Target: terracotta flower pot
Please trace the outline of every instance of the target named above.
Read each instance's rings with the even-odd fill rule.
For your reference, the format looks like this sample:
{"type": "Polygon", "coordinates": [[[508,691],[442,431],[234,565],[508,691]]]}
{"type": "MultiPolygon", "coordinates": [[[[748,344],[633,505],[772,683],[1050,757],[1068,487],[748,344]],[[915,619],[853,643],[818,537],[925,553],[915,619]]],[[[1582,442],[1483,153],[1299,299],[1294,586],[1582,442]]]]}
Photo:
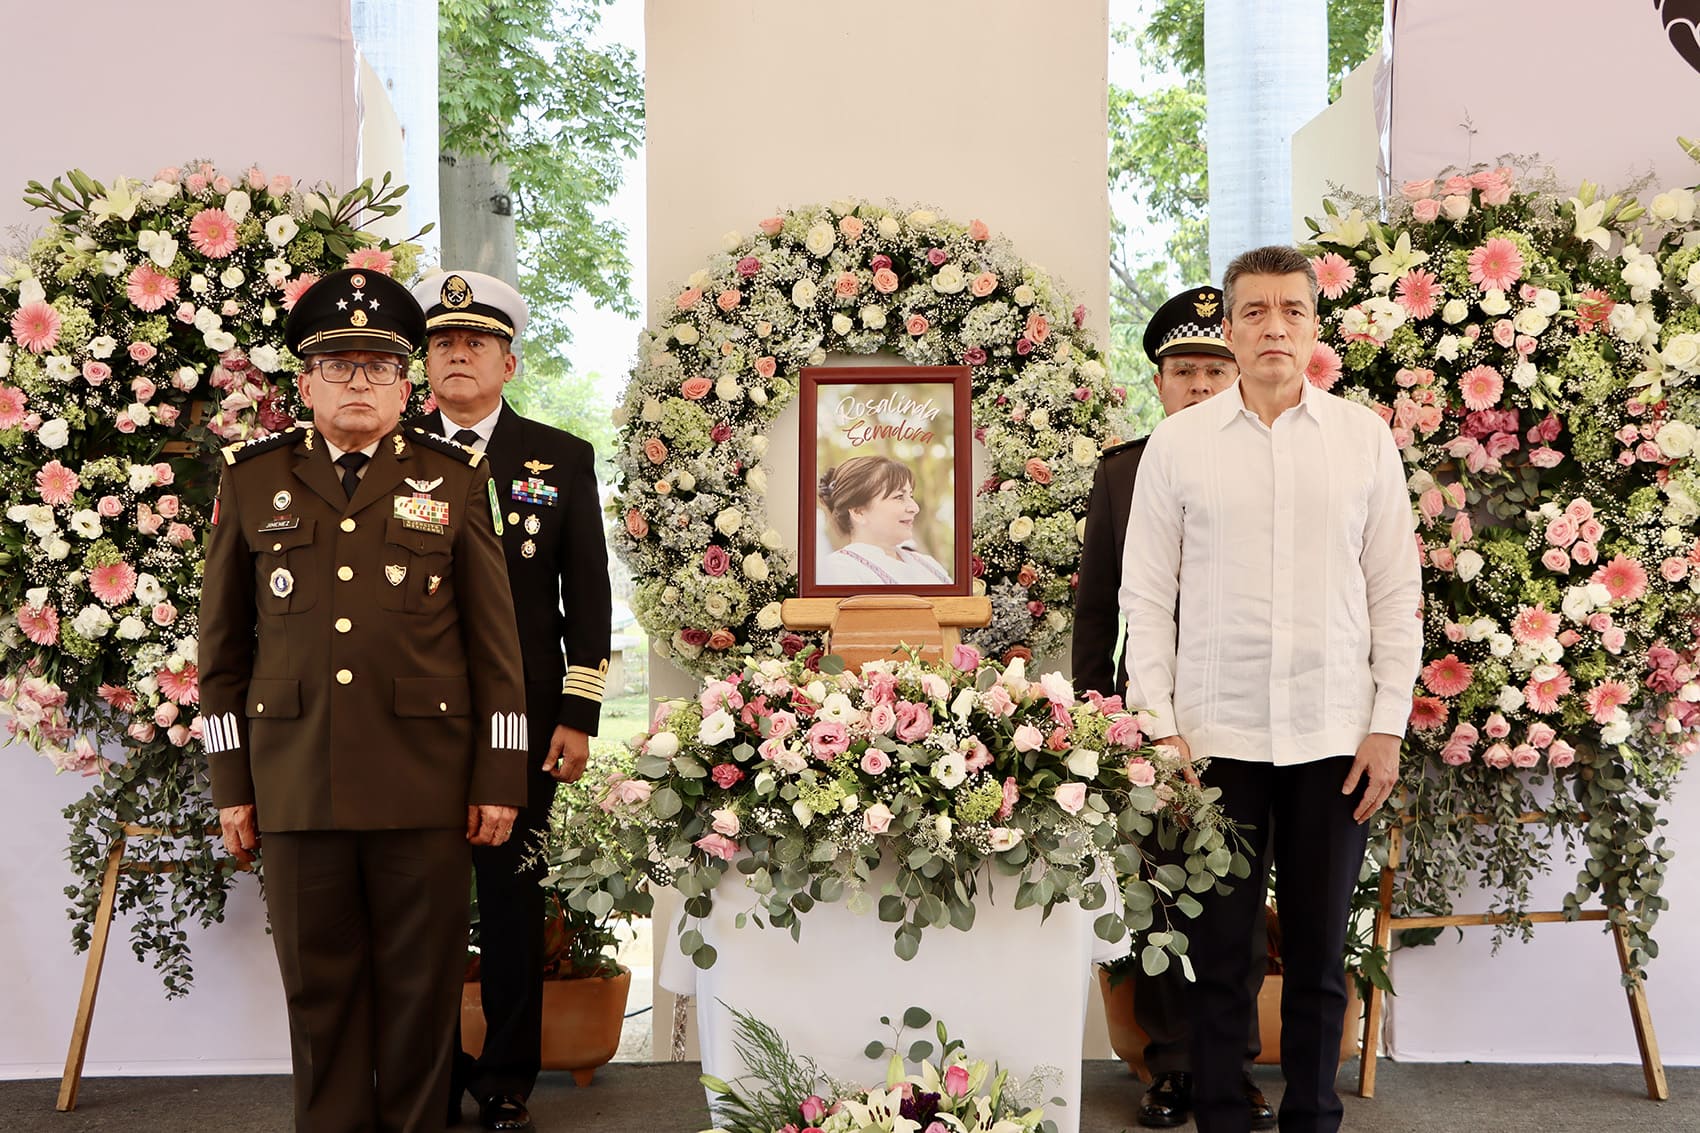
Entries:
{"type": "MultiPolygon", "coordinates": [[[[1142,1080],[1150,1080],[1144,1061],[1144,1049],[1149,1038],[1134,1019],[1134,979],[1130,976],[1111,987],[1109,973],[1101,965],[1097,972],[1105,1009],[1108,1035],[1113,1052],[1142,1080]]],[[[1258,1012],[1261,1046],[1258,1064],[1275,1065],[1280,1061],[1280,1004],[1284,977],[1271,973],[1264,980],[1258,1001],[1258,1012]]],[[[1348,978],[1348,999],[1340,1050],[1342,1063],[1358,1056],[1360,1043],[1362,1004],[1354,981],[1348,978]]]]}
{"type": "MultiPolygon", "coordinates": [[[[609,1062],[618,1051],[631,978],[630,971],[623,968],[613,977],[545,981],[543,985],[542,1069],[570,1071],[579,1086],[591,1085],[595,1069],[609,1062]]],[[[463,1049],[475,1056],[481,1052],[485,1031],[480,982],[470,980],[463,985],[461,1024],[463,1049]]]]}

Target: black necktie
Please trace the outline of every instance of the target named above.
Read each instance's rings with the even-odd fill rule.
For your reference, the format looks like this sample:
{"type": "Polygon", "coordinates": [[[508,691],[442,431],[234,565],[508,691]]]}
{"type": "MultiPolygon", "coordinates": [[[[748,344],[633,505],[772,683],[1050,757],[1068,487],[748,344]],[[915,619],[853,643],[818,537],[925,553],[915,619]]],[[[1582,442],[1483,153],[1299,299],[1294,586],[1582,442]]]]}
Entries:
{"type": "Polygon", "coordinates": [[[360,471],[370,459],[367,454],[358,451],[345,453],[336,460],[336,464],[342,468],[341,481],[347,495],[351,500],[360,482],[360,471]]]}
{"type": "Polygon", "coordinates": [[[467,447],[476,447],[481,437],[474,429],[462,428],[452,435],[452,439],[458,443],[467,447]]]}

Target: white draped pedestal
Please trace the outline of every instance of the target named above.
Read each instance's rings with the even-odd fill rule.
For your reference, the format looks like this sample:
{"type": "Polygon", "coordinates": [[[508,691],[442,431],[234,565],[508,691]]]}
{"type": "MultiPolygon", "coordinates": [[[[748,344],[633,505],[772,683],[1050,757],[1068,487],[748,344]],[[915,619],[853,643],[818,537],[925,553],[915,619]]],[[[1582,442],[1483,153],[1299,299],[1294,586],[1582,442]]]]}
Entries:
{"type": "MultiPolygon", "coordinates": [[[[1022,1078],[1045,1066],[1061,1073],[1044,1097],[1062,1097],[1065,1108],[1046,1107],[1061,1133],[1078,1133],[1082,1044],[1092,964],[1126,953],[1127,944],[1109,945],[1095,937],[1091,924],[1104,911],[1087,912],[1074,905],[1059,905],[1042,924],[1039,909],[1014,910],[1015,878],[994,878],[995,903],[981,890],[974,929],[965,933],[950,929],[926,929],[916,958],[904,962],[892,951],[895,925],[880,921],[873,910],[859,916],[842,903],[818,905],[801,918],[801,940],[793,941],[787,931],[735,926],[735,917],[755,902],[733,870],[718,887],[711,916],[696,926],[719,954],[713,967],[701,972],[677,949],[676,921],[655,927],[667,940],[660,981],[670,992],[695,996],[703,1071],[729,1081],[747,1072],[734,1049],[734,1023],[728,1005],[772,1025],[798,1053],[811,1057],[833,1079],[874,1084],[883,1082],[885,1063],[868,1060],[863,1051],[872,1039],[892,1040],[880,1017],[899,1019],[908,1006],[923,1007],[965,1043],[968,1056],[997,1063],[1022,1078]]],[[[923,1037],[936,1041],[930,1026],[925,1033],[905,1031],[903,1046],[923,1037]]]]}

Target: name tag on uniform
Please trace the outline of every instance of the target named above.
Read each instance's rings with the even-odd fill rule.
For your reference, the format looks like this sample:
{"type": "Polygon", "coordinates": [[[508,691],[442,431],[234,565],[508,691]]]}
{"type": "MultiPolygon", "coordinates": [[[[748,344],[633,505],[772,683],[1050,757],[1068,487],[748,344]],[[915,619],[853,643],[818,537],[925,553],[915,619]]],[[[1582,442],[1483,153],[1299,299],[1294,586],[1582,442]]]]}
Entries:
{"type": "Polygon", "coordinates": [[[260,533],[270,533],[279,531],[296,529],[299,524],[298,518],[292,515],[277,516],[260,527],[260,533]]]}
{"type": "Polygon", "coordinates": [[[395,517],[401,519],[404,527],[443,535],[449,518],[449,505],[447,501],[441,501],[421,494],[410,496],[394,496],[393,500],[395,517]]]}
{"type": "Polygon", "coordinates": [[[558,489],[543,482],[540,477],[534,476],[524,481],[514,480],[511,485],[511,495],[512,499],[540,506],[554,507],[558,501],[558,489]]]}

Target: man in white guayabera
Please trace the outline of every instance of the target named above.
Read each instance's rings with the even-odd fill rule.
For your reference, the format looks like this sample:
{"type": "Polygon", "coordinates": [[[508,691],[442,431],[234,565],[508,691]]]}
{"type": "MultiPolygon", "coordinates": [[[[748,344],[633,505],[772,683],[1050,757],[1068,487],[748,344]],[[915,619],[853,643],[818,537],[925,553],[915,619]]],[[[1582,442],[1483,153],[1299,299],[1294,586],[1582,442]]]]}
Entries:
{"type": "MultiPolygon", "coordinates": [[[[1284,1133],[1333,1133],[1343,1108],[1334,1085],[1347,999],[1343,952],[1350,898],[1364,857],[1368,820],[1392,792],[1421,653],[1420,568],[1403,468],[1389,430],[1373,411],[1313,387],[1303,376],[1319,333],[1316,277],[1306,257],[1288,246],[1269,246],[1241,254],[1224,273],[1225,336],[1241,375],[1225,392],[1160,422],[1146,446],[1131,509],[1119,602],[1128,624],[1129,701],[1155,716],[1151,736],[1209,764],[1200,774],[1249,843],[1247,858],[1260,863],[1271,837],[1285,961],[1281,1057],[1286,1086],[1278,1120],[1284,1133]]],[[[1194,1115],[1200,1133],[1242,1133],[1249,1128],[1240,1065],[1250,1016],[1245,940],[1264,900],[1265,879],[1257,868],[1252,878],[1205,897],[1189,950],[1198,982],[1193,1002],[1194,1115]]]]}

